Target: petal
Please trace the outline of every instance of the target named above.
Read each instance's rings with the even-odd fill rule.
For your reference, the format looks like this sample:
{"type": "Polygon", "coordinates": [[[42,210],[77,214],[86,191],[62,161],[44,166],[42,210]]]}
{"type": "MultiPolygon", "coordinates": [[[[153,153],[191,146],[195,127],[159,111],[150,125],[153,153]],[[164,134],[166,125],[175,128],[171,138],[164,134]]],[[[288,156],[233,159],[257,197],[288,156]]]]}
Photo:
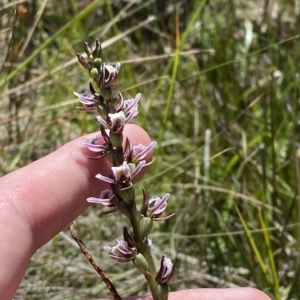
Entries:
{"type": "Polygon", "coordinates": [[[115,207],[117,206],[119,202],[112,194],[111,190],[106,190],[103,192],[108,191],[109,193],[110,194],[104,193],[102,192],[99,198],[93,197],[91,197],[87,198],[87,202],[92,203],[101,204],[105,206],[111,207],[115,207]]]}
{"type": "Polygon", "coordinates": [[[137,111],[133,109],[132,109],[126,117],[125,122],[127,124],[137,115],[137,111]]]}
{"type": "Polygon", "coordinates": [[[124,126],[125,124],[125,119],[126,121],[124,113],[122,111],[117,113],[112,114],[108,114],[109,117],[111,121],[112,125],[112,127],[117,126],[115,125],[120,126],[124,126]]]}
{"type": "Polygon", "coordinates": [[[152,151],[152,150],[157,144],[157,142],[156,141],[152,141],[147,147],[140,144],[138,146],[134,146],[133,149],[134,155],[134,159],[137,161],[144,160],[148,153],[152,151]]]}
{"type": "Polygon", "coordinates": [[[131,176],[132,178],[136,176],[141,170],[144,166],[145,166],[146,162],[147,161],[144,160],[140,161],[138,165],[137,165],[135,169],[132,173],[131,176]]]}
{"type": "Polygon", "coordinates": [[[112,190],[108,189],[106,189],[102,191],[99,198],[103,198],[103,199],[107,198],[111,198],[113,195],[113,194],[112,190]]]}
{"type": "Polygon", "coordinates": [[[108,125],[106,121],[99,115],[98,117],[97,115],[97,119],[104,127],[108,128],[108,125]]]}
{"type": "Polygon", "coordinates": [[[104,143],[104,139],[100,136],[98,135],[94,137],[86,142],[85,141],[81,142],[81,144],[89,149],[94,152],[102,152],[106,150],[106,145],[102,144],[96,144],[96,142],[101,141],[103,143],[104,143]]]}
{"type": "Polygon", "coordinates": [[[128,180],[132,179],[131,178],[130,170],[129,166],[125,160],[122,165],[118,167],[112,167],[112,170],[116,181],[117,181],[124,177],[128,180]]]}
{"type": "Polygon", "coordinates": [[[125,109],[124,110],[125,115],[128,115],[133,109],[135,112],[135,117],[138,113],[138,103],[141,97],[141,93],[138,93],[135,98],[129,99],[125,101],[124,102],[125,109]]]}
{"type": "Polygon", "coordinates": [[[166,209],[167,205],[167,201],[170,196],[169,192],[168,194],[167,192],[162,198],[158,198],[160,197],[150,199],[149,202],[150,204],[154,202],[155,202],[154,206],[147,211],[154,216],[158,216],[166,209]]]}
{"type": "Polygon", "coordinates": [[[110,183],[115,184],[115,181],[112,179],[108,177],[104,176],[100,174],[97,174],[95,177],[105,182],[106,182],[110,183]]]}
{"type": "Polygon", "coordinates": [[[79,98],[82,104],[87,105],[94,105],[95,103],[95,99],[94,99],[92,94],[88,94],[87,92],[82,94],[81,94],[77,92],[73,91],[74,95],[79,98]],[[87,96],[88,95],[90,96],[87,96]]]}
{"type": "Polygon", "coordinates": [[[109,198],[107,199],[93,197],[89,197],[88,199],[87,197],[87,202],[92,203],[103,204],[101,205],[110,206],[111,204],[111,200],[109,198]]]}
{"type": "Polygon", "coordinates": [[[90,150],[94,152],[102,152],[107,150],[105,145],[101,145],[93,144],[86,142],[81,142],[81,146],[82,144],[85,148],[86,147],[90,150]]]}
{"type": "Polygon", "coordinates": [[[120,63],[117,63],[115,67],[115,68],[117,72],[118,73],[119,73],[121,65],[120,63]]]}
{"type": "Polygon", "coordinates": [[[169,258],[165,257],[163,261],[163,265],[164,271],[163,276],[164,278],[168,276],[169,276],[170,272],[171,273],[173,266],[172,260],[169,258]]]}
{"type": "Polygon", "coordinates": [[[109,252],[111,252],[112,248],[113,247],[105,246],[104,245],[103,249],[109,252]]]}
{"type": "Polygon", "coordinates": [[[112,255],[110,255],[111,258],[121,263],[125,262],[129,262],[129,261],[133,260],[134,256],[130,257],[120,257],[112,255]]]}

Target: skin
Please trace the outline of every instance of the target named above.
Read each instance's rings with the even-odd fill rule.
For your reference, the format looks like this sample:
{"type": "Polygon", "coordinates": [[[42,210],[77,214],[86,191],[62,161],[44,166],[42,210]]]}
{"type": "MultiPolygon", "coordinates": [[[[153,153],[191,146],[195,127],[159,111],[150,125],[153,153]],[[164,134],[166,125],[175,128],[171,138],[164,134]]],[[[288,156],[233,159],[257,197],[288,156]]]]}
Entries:
{"type": "MultiPolygon", "coordinates": [[[[90,151],[80,145],[80,141],[91,138],[95,134],[73,140],[47,156],[7,175],[0,179],[0,188],[1,192],[0,203],[0,232],[1,236],[0,249],[0,294],[2,300],[11,300],[17,289],[23,277],[30,259],[37,250],[65,228],[89,206],[85,199],[91,196],[99,197],[101,190],[109,187],[94,176],[101,172],[102,175],[109,176],[111,172],[109,164],[106,159],[96,160],[87,159],[86,155],[91,155],[90,151]]],[[[271,299],[259,290],[248,288],[237,288],[235,289],[195,289],[171,293],[169,298],[173,300],[186,299],[192,299],[210,300],[214,299],[231,300],[246,300],[250,299],[263,300],[271,299]]],[[[127,125],[124,132],[130,139],[134,145],[141,143],[147,146],[150,142],[150,138],[144,130],[135,125],[127,125]]],[[[142,297],[129,297],[128,300],[151,299],[150,295],[142,297]]]]}

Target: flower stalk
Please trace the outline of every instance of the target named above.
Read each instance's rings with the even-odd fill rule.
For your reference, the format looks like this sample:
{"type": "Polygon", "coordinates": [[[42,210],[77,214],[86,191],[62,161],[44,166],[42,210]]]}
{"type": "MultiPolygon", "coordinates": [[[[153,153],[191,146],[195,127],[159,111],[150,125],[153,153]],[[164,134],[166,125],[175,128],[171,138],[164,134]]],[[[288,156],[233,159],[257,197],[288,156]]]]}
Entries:
{"type": "Polygon", "coordinates": [[[174,277],[174,266],[170,259],[162,256],[161,264],[158,272],[154,263],[151,252],[152,241],[149,236],[154,221],[162,221],[168,219],[175,214],[171,214],[167,217],[160,217],[167,206],[167,201],[170,195],[166,193],[162,198],[158,197],[149,199],[143,188],[143,202],[139,211],[138,204],[135,199],[136,190],[132,179],[147,165],[145,158],[156,145],[155,140],[146,146],[142,145],[133,146],[129,139],[124,140],[123,132],[124,128],[138,113],[138,103],[141,98],[140,92],[133,98],[125,100],[120,92],[114,97],[113,88],[117,82],[121,66],[118,62],[115,66],[107,65],[102,59],[102,50],[101,43],[96,39],[96,45],[94,49],[85,42],[84,46],[86,57],[78,53],[77,57],[80,64],[87,69],[97,88],[90,82],[90,90],[83,93],[74,92],[83,106],[80,110],[84,110],[88,112],[98,111],[97,120],[100,124],[101,135],[81,144],[91,151],[98,153],[97,159],[108,159],[111,164],[111,175],[107,177],[100,174],[95,175],[100,180],[109,183],[111,188],[102,192],[99,198],[95,197],[88,197],[87,202],[101,204],[109,208],[105,213],[111,213],[119,211],[130,220],[132,235],[125,226],[123,233],[124,240],[119,240],[115,247],[104,246],[104,250],[108,251],[111,258],[121,263],[132,261],[137,270],[145,276],[154,300],[168,300],[168,284],[174,277]]]}

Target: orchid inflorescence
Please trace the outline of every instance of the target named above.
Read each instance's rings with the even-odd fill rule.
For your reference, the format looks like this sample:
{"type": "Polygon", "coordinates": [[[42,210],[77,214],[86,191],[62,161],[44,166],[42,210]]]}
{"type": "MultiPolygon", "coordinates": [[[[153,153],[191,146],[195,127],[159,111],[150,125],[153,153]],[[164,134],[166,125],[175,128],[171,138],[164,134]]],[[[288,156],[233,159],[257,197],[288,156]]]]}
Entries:
{"type": "Polygon", "coordinates": [[[96,136],[90,140],[82,142],[83,146],[98,154],[95,158],[107,158],[112,165],[111,170],[111,175],[107,177],[100,174],[95,176],[100,180],[109,183],[111,188],[102,191],[99,197],[90,197],[86,200],[91,203],[102,204],[110,209],[104,213],[119,211],[129,218],[132,228],[132,235],[125,226],[122,234],[125,239],[120,239],[114,247],[105,246],[104,250],[108,251],[111,258],[119,262],[127,262],[132,261],[137,269],[143,274],[148,282],[151,293],[154,300],[163,300],[168,299],[168,283],[174,278],[174,266],[170,258],[162,256],[160,266],[157,271],[152,258],[151,251],[152,240],[149,235],[154,221],[160,221],[168,219],[175,214],[164,217],[160,217],[167,206],[167,201],[171,194],[166,193],[162,198],[158,197],[148,199],[147,194],[143,188],[143,202],[139,212],[135,198],[135,189],[132,179],[147,165],[146,157],[157,144],[154,140],[148,146],[140,145],[134,146],[127,137],[124,142],[123,132],[124,128],[138,113],[138,103],[141,98],[140,92],[132,99],[125,100],[120,92],[114,98],[112,89],[117,83],[121,65],[117,63],[115,67],[104,62],[101,57],[102,53],[101,43],[96,39],[96,45],[93,50],[86,42],[84,48],[86,55],[77,54],[78,61],[87,70],[97,86],[97,91],[90,82],[90,90],[83,93],[73,92],[79,99],[83,106],[79,110],[98,112],[97,120],[100,124],[101,136],[96,136]]]}

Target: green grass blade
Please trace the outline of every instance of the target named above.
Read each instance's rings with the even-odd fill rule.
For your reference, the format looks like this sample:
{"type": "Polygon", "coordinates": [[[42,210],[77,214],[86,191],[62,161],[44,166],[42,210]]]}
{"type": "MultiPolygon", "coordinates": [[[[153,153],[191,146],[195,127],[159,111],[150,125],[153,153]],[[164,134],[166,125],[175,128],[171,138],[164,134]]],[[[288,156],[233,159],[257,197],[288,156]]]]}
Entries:
{"type": "Polygon", "coordinates": [[[234,205],[236,210],[238,214],[239,218],[246,233],[246,234],[256,258],[265,277],[268,283],[269,281],[270,285],[271,283],[270,277],[268,273],[268,268],[263,259],[261,254],[251,233],[246,222],[241,213],[237,205],[235,203],[234,205]]]}
{"type": "Polygon", "coordinates": [[[263,219],[262,211],[263,210],[259,209],[258,214],[260,223],[263,230],[263,233],[266,245],[268,250],[268,254],[271,268],[271,273],[273,278],[273,282],[274,288],[275,299],[278,300],[282,299],[281,295],[279,288],[279,283],[278,276],[275,263],[274,256],[272,250],[269,234],[270,233],[266,230],[266,226],[265,223],[263,219]]]}
{"type": "Polygon", "coordinates": [[[31,54],[22,62],[11,72],[5,78],[0,81],[0,88],[4,88],[3,87],[6,83],[12,79],[22,70],[35,58],[54,41],[58,37],[62,34],[74,24],[76,23],[91,12],[93,10],[102,2],[105,0],[95,0],[90,4],[83,10],[76,15],[75,17],[62,27],[54,34],[41,45],[31,54]]]}

